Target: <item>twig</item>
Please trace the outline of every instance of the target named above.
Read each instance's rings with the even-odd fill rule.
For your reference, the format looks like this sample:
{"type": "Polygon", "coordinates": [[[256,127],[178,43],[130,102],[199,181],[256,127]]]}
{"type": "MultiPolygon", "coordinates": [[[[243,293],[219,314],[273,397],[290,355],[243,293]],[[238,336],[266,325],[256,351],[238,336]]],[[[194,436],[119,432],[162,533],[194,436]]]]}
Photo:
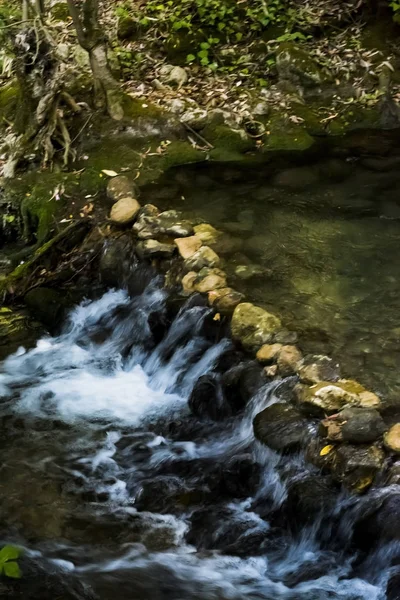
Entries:
{"type": "Polygon", "coordinates": [[[209,142],[202,136],[197,132],[189,125],[186,123],[182,123],[186,129],[192,133],[194,135],[201,141],[210,149],[214,149],[214,146],[209,142]]]}
{"type": "Polygon", "coordinates": [[[92,119],[93,115],[94,114],[91,114],[86,121],[76,136],[71,140],[71,144],[73,144],[78,138],[84,130],[91,119],[92,119]]]}

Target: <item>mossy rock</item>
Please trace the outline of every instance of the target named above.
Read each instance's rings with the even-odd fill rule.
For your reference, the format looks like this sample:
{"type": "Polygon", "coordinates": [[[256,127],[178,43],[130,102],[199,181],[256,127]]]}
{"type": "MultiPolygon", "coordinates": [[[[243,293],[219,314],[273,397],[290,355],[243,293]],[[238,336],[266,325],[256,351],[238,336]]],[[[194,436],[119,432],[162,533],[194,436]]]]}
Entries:
{"type": "Polygon", "coordinates": [[[332,77],[328,71],[320,66],[317,62],[305,49],[298,46],[292,42],[285,42],[280,44],[276,54],[276,60],[277,68],[280,80],[288,82],[296,87],[316,87],[327,81],[331,81],[332,77]]]}
{"type": "Polygon", "coordinates": [[[11,120],[12,119],[17,105],[19,100],[20,90],[18,83],[16,81],[12,81],[0,87],[0,126],[3,119],[11,120]]]}
{"type": "Polygon", "coordinates": [[[303,124],[292,124],[280,114],[276,112],[272,112],[265,121],[266,133],[263,137],[263,146],[260,152],[265,153],[285,151],[293,151],[302,152],[311,149],[315,143],[315,138],[309,133],[303,124]]]}
{"type": "Polygon", "coordinates": [[[7,356],[17,350],[20,346],[31,347],[43,332],[42,327],[36,322],[28,319],[27,315],[22,312],[16,311],[3,306],[0,310],[0,360],[2,360],[7,356]]]}
{"type": "Polygon", "coordinates": [[[57,331],[60,327],[64,319],[65,314],[68,307],[68,301],[64,294],[50,288],[39,287],[31,290],[25,295],[24,300],[32,316],[36,319],[41,322],[53,332],[57,331]]]}

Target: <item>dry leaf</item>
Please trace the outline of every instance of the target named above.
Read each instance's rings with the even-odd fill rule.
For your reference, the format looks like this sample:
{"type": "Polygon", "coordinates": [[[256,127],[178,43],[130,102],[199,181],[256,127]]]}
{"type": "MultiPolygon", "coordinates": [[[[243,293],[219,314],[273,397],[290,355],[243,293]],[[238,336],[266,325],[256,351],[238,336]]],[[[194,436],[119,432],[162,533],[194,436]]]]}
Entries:
{"type": "Polygon", "coordinates": [[[103,173],[108,176],[111,177],[119,176],[118,175],[118,173],[112,170],[103,169],[102,172],[103,173]]]}
{"type": "Polygon", "coordinates": [[[329,454],[332,450],[334,447],[334,445],[326,445],[320,452],[320,456],[325,456],[329,454]]]}
{"type": "Polygon", "coordinates": [[[216,313],[213,319],[215,321],[219,321],[221,320],[221,316],[220,313],[216,313]]]}

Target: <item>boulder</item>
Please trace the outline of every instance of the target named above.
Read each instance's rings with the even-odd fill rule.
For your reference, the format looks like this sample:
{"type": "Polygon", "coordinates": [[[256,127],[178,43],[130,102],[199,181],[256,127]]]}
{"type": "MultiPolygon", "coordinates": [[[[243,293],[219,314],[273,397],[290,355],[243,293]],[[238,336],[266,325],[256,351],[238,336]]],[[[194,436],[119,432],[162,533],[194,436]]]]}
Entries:
{"type": "Polygon", "coordinates": [[[243,302],[244,295],[237,291],[231,288],[227,287],[225,288],[215,289],[208,293],[208,298],[210,305],[215,307],[219,311],[224,314],[231,314],[239,303],[243,302]]]}
{"type": "Polygon", "coordinates": [[[371,443],[377,441],[383,434],[386,429],[385,424],[380,414],[374,409],[369,409],[353,407],[342,409],[338,414],[323,420],[320,425],[320,434],[329,440],[337,442],[342,441],[359,444],[371,443]]]}
{"type": "Polygon", "coordinates": [[[166,78],[166,82],[170,85],[175,86],[179,89],[188,82],[188,75],[185,69],[179,66],[174,66],[170,71],[166,78]]]}
{"type": "Polygon", "coordinates": [[[227,287],[226,274],[222,271],[220,269],[214,268],[213,269],[204,267],[198,274],[194,283],[194,290],[202,293],[206,293],[214,291],[214,290],[227,287]]]}
{"type": "Polygon", "coordinates": [[[387,449],[391,451],[396,453],[400,453],[400,423],[395,423],[384,436],[384,443],[387,449]]]}
{"type": "Polygon", "coordinates": [[[236,308],[233,314],[231,325],[232,338],[241,343],[246,350],[253,351],[257,351],[263,345],[271,341],[275,332],[281,328],[281,323],[279,318],[261,308],[250,303],[241,303],[236,308]]]}
{"type": "Polygon", "coordinates": [[[221,480],[220,493],[227,494],[231,497],[238,498],[247,498],[255,493],[259,484],[261,476],[261,469],[259,464],[255,462],[252,454],[240,454],[231,458],[221,466],[221,480]]]}
{"type": "Polygon", "coordinates": [[[203,246],[190,257],[185,260],[185,268],[190,271],[200,271],[202,268],[207,267],[211,268],[219,266],[220,261],[219,257],[209,246],[203,246]]]}
{"type": "Polygon", "coordinates": [[[262,364],[268,365],[276,361],[282,348],[282,344],[274,343],[276,344],[264,344],[258,351],[256,355],[257,360],[262,364]]]}
{"type": "Polygon", "coordinates": [[[309,53],[292,42],[283,42],[279,47],[276,56],[276,65],[280,82],[288,82],[295,88],[314,88],[318,86],[326,79],[328,74],[324,72],[315,60],[309,53]]]}
{"type": "Polygon", "coordinates": [[[323,381],[327,381],[336,382],[341,378],[339,365],[330,357],[322,355],[306,355],[303,360],[297,371],[301,382],[306,383],[311,385],[319,383],[323,381]]]}
{"type": "Polygon", "coordinates": [[[135,199],[130,197],[126,197],[117,201],[113,206],[111,210],[110,216],[110,220],[114,223],[121,225],[126,225],[133,222],[138,214],[140,210],[140,206],[139,202],[135,199]]]}
{"type": "Polygon", "coordinates": [[[208,121],[208,112],[204,109],[198,108],[194,108],[185,111],[181,117],[181,122],[190,126],[193,130],[197,131],[201,131],[207,125],[208,121]]]}
{"type": "Polygon", "coordinates": [[[284,514],[292,525],[296,528],[308,523],[310,524],[314,523],[316,518],[335,506],[337,495],[337,490],[330,477],[319,475],[306,474],[300,478],[296,478],[287,484],[287,497],[283,507],[284,514]]]}
{"type": "Polygon", "coordinates": [[[302,359],[302,355],[296,346],[292,345],[283,345],[278,354],[277,364],[279,373],[282,377],[287,377],[295,374],[297,370],[302,359]]]}
{"type": "Polygon", "coordinates": [[[196,235],[183,238],[178,238],[174,240],[177,247],[180,255],[183,259],[187,259],[193,256],[202,246],[202,242],[199,237],[198,238],[196,235]]]}
{"type": "Polygon", "coordinates": [[[382,468],[384,464],[385,456],[384,452],[378,447],[373,445],[369,446],[360,445],[356,446],[348,444],[342,444],[332,451],[332,473],[336,480],[342,483],[350,490],[359,493],[363,492],[371,486],[376,475],[382,468]]]}
{"type": "Polygon", "coordinates": [[[381,404],[379,397],[375,394],[368,391],[357,382],[350,380],[342,380],[335,383],[324,381],[310,387],[304,384],[300,384],[296,385],[294,390],[298,406],[302,411],[311,416],[321,416],[333,414],[339,411],[348,405],[352,406],[368,408],[379,408],[381,404]]]}
{"type": "Polygon", "coordinates": [[[218,239],[222,234],[222,233],[209,224],[204,223],[194,227],[194,231],[196,236],[200,238],[202,242],[206,245],[211,246],[216,243],[218,239]]]}
{"type": "Polygon", "coordinates": [[[141,241],[137,244],[136,249],[137,255],[141,258],[145,259],[162,258],[171,258],[175,250],[175,246],[171,244],[163,243],[153,239],[149,239],[141,241]]]}
{"type": "Polygon", "coordinates": [[[107,194],[108,198],[114,202],[116,202],[121,199],[129,197],[134,198],[139,198],[139,189],[137,185],[128,177],[124,175],[118,175],[118,176],[111,178],[107,186],[107,194]]]}
{"type": "Polygon", "coordinates": [[[128,231],[118,237],[112,237],[107,239],[103,247],[99,265],[101,279],[103,283],[111,287],[120,287],[124,285],[132,271],[132,267],[137,261],[133,236],[128,231]]]}
{"type": "Polygon", "coordinates": [[[277,451],[296,451],[301,447],[307,436],[307,422],[298,410],[294,407],[286,403],[278,402],[268,407],[258,414],[256,416],[253,422],[254,433],[256,438],[265,445],[277,451]]]}
{"type": "Polygon", "coordinates": [[[242,410],[267,381],[264,373],[256,361],[246,361],[238,364],[232,367],[223,374],[221,379],[222,391],[234,414],[242,410]]]}
{"type": "Polygon", "coordinates": [[[10,354],[18,350],[19,347],[29,348],[35,345],[37,340],[44,332],[42,325],[28,318],[28,315],[21,311],[13,310],[7,307],[0,307],[0,362],[10,354]]]}
{"type": "Polygon", "coordinates": [[[53,289],[42,287],[37,287],[28,291],[24,298],[25,303],[33,317],[37,319],[41,322],[53,332],[57,331],[62,326],[67,308],[67,304],[65,295],[53,289]]]}

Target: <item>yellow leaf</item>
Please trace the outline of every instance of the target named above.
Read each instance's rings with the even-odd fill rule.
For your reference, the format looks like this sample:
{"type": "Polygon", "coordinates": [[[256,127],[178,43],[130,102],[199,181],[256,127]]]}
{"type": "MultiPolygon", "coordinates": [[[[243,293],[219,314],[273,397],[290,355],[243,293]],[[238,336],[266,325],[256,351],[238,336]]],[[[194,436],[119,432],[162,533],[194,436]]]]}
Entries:
{"type": "Polygon", "coordinates": [[[102,172],[103,173],[108,176],[110,177],[114,177],[118,175],[118,173],[112,170],[103,169],[102,172]]]}
{"type": "Polygon", "coordinates": [[[222,316],[218,313],[216,313],[213,319],[215,321],[220,321],[221,317],[222,316]]]}
{"type": "Polygon", "coordinates": [[[320,452],[320,456],[324,456],[329,454],[332,450],[334,447],[334,445],[326,445],[320,452]]]}

